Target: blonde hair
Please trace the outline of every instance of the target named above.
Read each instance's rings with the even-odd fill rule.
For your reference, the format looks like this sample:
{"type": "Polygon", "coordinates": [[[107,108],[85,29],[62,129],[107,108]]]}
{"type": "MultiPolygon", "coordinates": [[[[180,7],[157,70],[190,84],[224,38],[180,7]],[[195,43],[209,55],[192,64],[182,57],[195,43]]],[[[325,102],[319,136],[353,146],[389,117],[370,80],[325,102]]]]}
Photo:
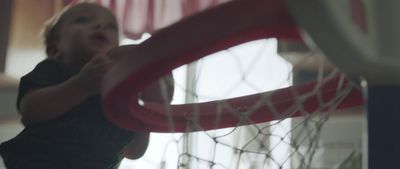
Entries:
{"type": "Polygon", "coordinates": [[[46,47],[51,45],[55,43],[57,41],[58,37],[58,27],[60,20],[64,13],[70,9],[72,5],[67,5],[59,12],[55,14],[55,15],[45,22],[41,31],[40,34],[39,34],[43,42],[46,47]]]}
{"type": "MultiPolygon", "coordinates": [[[[64,14],[74,6],[80,4],[84,4],[86,3],[99,5],[88,0],[80,0],[73,4],[68,5],[64,7],[61,11],[55,14],[55,15],[45,22],[42,29],[40,33],[41,38],[43,42],[46,47],[47,48],[51,46],[56,44],[59,38],[60,34],[60,25],[63,19],[64,14]]],[[[118,26],[118,33],[120,34],[121,32],[118,26]]],[[[110,13],[115,17],[112,13],[111,11],[110,13]]],[[[107,8],[102,7],[105,9],[107,8]]]]}

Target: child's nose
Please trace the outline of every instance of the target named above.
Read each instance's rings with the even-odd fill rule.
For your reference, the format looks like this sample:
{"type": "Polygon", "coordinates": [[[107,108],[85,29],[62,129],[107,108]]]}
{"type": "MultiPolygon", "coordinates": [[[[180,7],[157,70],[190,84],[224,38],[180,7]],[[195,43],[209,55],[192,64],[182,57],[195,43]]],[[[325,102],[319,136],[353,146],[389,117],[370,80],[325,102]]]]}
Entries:
{"type": "Polygon", "coordinates": [[[95,22],[94,28],[97,29],[104,29],[106,24],[101,22],[97,22],[96,24],[95,22]]]}
{"type": "Polygon", "coordinates": [[[107,21],[101,20],[96,20],[98,21],[94,22],[94,28],[97,29],[105,29],[107,26],[107,21]]]}

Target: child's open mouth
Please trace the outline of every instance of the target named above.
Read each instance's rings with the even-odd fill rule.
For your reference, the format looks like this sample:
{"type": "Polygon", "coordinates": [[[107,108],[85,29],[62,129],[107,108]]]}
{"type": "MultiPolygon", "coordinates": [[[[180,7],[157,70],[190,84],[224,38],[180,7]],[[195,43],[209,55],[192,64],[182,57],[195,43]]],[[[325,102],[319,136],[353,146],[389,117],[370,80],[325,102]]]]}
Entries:
{"type": "Polygon", "coordinates": [[[103,46],[108,45],[109,41],[106,35],[105,35],[101,33],[93,33],[93,34],[89,36],[91,37],[89,37],[92,42],[97,45],[103,46]]]}

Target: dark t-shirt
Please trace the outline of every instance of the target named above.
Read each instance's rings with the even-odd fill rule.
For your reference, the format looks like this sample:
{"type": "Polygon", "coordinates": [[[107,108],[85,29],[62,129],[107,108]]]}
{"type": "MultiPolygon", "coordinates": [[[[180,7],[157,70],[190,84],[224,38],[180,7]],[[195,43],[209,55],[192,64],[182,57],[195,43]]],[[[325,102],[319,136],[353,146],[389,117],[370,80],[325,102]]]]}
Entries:
{"type": "MultiPolygon", "coordinates": [[[[56,119],[27,127],[18,135],[14,138],[1,144],[0,148],[0,152],[5,162],[7,167],[12,168],[26,168],[35,165],[43,165],[54,166],[58,168],[78,169],[107,169],[116,168],[122,158],[121,153],[122,148],[133,139],[134,133],[117,127],[110,123],[102,113],[100,95],[90,97],[61,116],[56,119]]],[[[59,84],[70,78],[73,74],[66,65],[60,62],[52,60],[44,60],[36,66],[33,71],[21,78],[17,102],[17,107],[19,107],[19,102],[25,93],[33,89],[59,84]]]]}

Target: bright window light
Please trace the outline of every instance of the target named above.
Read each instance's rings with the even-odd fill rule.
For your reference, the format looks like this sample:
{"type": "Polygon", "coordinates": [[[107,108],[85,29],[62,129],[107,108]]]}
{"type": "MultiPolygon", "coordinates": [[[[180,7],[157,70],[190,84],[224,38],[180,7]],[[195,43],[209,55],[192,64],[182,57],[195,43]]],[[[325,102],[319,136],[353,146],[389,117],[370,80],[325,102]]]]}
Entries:
{"type": "Polygon", "coordinates": [[[148,33],[143,33],[140,39],[135,40],[127,38],[123,38],[121,42],[119,43],[122,45],[137,44],[139,44],[151,37],[152,36],[148,33]]]}

